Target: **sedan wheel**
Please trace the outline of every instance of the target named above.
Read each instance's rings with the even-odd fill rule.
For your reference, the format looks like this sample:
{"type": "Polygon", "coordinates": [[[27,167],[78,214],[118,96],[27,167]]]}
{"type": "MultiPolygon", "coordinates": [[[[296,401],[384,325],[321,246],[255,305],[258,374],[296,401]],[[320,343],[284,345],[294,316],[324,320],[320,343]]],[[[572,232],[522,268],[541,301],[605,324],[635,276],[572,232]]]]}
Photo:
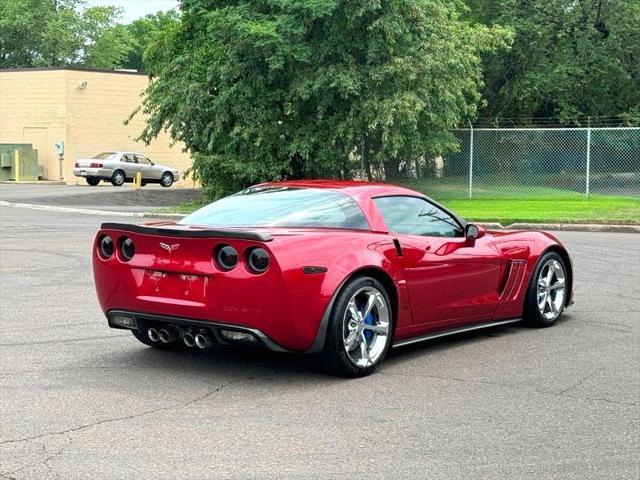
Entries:
{"type": "Polygon", "coordinates": [[[525,303],[524,318],[528,323],[537,326],[549,326],[555,323],[562,313],[566,303],[567,297],[568,275],[562,258],[554,252],[546,253],[540,260],[531,279],[525,303]]]}
{"type": "Polygon", "coordinates": [[[174,180],[174,178],[172,174],[167,172],[162,175],[160,182],[162,187],[169,187],[173,184],[174,180]]]}
{"type": "Polygon", "coordinates": [[[393,316],[388,295],[384,287],[376,280],[370,277],[357,277],[345,285],[336,298],[329,321],[327,336],[323,353],[323,364],[333,373],[350,377],[359,377],[372,373],[382,361],[390,346],[393,329],[393,316]]]}
{"type": "Polygon", "coordinates": [[[122,170],[118,170],[113,173],[111,180],[111,183],[115,186],[122,186],[125,182],[126,178],[124,172],[120,171],[122,170]]]}

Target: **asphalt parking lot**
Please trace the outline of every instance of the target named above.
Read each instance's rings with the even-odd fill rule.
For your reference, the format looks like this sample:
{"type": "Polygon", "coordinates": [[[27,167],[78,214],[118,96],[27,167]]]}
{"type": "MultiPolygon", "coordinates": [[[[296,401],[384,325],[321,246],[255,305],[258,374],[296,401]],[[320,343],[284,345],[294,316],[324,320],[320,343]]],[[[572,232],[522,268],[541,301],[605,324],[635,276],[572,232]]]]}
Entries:
{"type": "Polygon", "coordinates": [[[199,199],[201,195],[201,190],[194,188],[182,188],[178,187],[164,188],[156,184],[150,184],[138,190],[133,189],[130,183],[119,188],[106,183],[102,183],[98,186],[78,185],[0,184],[0,200],[12,203],[39,205],[65,208],[69,207],[103,211],[132,212],[146,212],[199,199]]]}
{"type": "Polygon", "coordinates": [[[480,478],[637,479],[640,471],[640,236],[631,234],[559,232],[573,254],[576,274],[576,304],[556,327],[539,331],[514,325],[418,345],[394,351],[377,374],[358,380],[335,379],[313,371],[303,357],[250,350],[229,349],[206,352],[161,352],[141,345],[127,332],[108,329],[94,295],[89,252],[95,230],[107,217],[0,207],[0,479],[27,479],[394,478],[480,478]]]}

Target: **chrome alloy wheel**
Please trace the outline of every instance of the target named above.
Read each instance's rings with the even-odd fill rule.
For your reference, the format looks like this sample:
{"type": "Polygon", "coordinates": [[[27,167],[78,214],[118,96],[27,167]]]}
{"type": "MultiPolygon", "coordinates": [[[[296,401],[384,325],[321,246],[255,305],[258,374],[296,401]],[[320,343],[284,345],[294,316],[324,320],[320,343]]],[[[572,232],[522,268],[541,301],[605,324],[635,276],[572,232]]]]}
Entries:
{"type": "Polygon", "coordinates": [[[561,312],[565,301],[566,283],[566,274],[563,266],[557,259],[549,259],[540,270],[537,285],[537,305],[540,313],[546,320],[551,321],[555,320],[561,312]]]}
{"type": "Polygon", "coordinates": [[[384,296],[377,288],[370,286],[359,288],[351,298],[347,305],[343,321],[343,338],[345,351],[352,362],[359,367],[367,367],[376,363],[384,353],[390,332],[390,311],[384,296]]]}

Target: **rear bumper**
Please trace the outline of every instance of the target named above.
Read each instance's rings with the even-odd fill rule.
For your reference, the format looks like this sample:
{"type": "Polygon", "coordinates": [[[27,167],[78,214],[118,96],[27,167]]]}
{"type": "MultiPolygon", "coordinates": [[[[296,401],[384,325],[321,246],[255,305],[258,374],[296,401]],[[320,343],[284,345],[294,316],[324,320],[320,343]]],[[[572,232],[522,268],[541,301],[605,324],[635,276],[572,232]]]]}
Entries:
{"type": "Polygon", "coordinates": [[[178,327],[183,329],[188,328],[202,328],[209,329],[213,334],[218,344],[234,344],[226,340],[221,333],[222,330],[243,332],[250,334],[256,339],[256,343],[273,351],[282,352],[289,352],[292,351],[279,345],[258,329],[222,323],[185,318],[128,311],[128,310],[113,309],[107,312],[107,316],[109,327],[119,329],[139,330],[151,327],[170,326],[178,327]],[[124,326],[115,319],[118,317],[133,318],[135,326],[124,326]]]}
{"type": "Polygon", "coordinates": [[[74,175],[78,177],[90,177],[107,178],[105,179],[111,178],[112,174],[113,174],[113,170],[109,169],[99,168],[74,168],[73,171],[74,175]]]}

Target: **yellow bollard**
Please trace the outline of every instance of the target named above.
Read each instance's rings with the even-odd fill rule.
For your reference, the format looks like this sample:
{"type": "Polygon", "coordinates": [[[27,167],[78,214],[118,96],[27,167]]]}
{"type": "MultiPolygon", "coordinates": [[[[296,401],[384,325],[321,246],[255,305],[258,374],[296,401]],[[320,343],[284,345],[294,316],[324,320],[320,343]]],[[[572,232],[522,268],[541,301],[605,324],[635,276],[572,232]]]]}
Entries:
{"type": "Polygon", "coordinates": [[[142,178],[142,174],[141,172],[137,172],[134,177],[133,188],[137,190],[138,190],[141,188],[142,178]]]}
{"type": "Polygon", "coordinates": [[[14,166],[15,182],[19,182],[20,178],[20,154],[19,150],[15,150],[14,155],[14,166]]]}

